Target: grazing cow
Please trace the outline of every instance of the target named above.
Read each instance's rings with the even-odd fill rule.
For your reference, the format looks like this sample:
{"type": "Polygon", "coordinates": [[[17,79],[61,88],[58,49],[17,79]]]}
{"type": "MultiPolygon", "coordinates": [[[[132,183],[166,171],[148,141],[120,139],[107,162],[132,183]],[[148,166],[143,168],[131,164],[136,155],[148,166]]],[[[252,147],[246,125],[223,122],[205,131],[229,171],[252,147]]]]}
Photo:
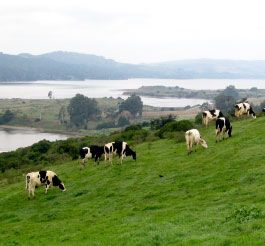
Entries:
{"type": "Polygon", "coordinates": [[[125,158],[127,156],[132,156],[132,157],[136,162],[136,152],[135,152],[131,150],[126,142],[110,142],[112,143],[105,144],[104,148],[105,154],[105,166],[106,164],[106,160],[110,160],[112,166],[112,159],[114,155],[118,155],[121,160],[121,165],[124,157],[125,158]]]}
{"type": "Polygon", "coordinates": [[[52,186],[58,186],[62,191],[66,191],[64,184],[53,171],[40,171],[38,172],[32,172],[27,174],[26,177],[26,189],[28,193],[28,199],[30,199],[30,192],[32,195],[34,199],[35,197],[35,196],[34,192],[36,187],[45,185],[46,189],[45,190],[45,194],[47,194],[48,189],[52,186]]]}
{"type": "Polygon", "coordinates": [[[219,118],[217,117],[222,117],[224,116],[222,112],[219,110],[214,109],[212,110],[204,111],[202,112],[202,116],[203,124],[207,127],[209,122],[213,120],[219,118]]]}
{"type": "Polygon", "coordinates": [[[265,113],[265,108],[263,108],[262,111],[263,112],[265,113]]]}
{"type": "Polygon", "coordinates": [[[193,145],[195,145],[195,153],[197,150],[197,145],[200,144],[205,148],[208,148],[207,144],[205,140],[201,138],[199,131],[196,129],[190,129],[192,130],[188,130],[185,135],[186,141],[188,152],[189,155],[193,150],[193,145]]]}
{"type": "Polygon", "coordinates": [[[226,132],[228,136],[231,137],[232,135],[231,136],[232,130],[232,125],[231,127],[229,118],[225,117],[221,117],[217,119],[216,124],[216,144],[217,142],[217,138],[219,134],[219,140],[220,142],[221,133],[223,133],[223,139],[224,141],[224,136],[226,132]]]}
{"type": "Polygon", "coordinates": [[[85,147],[81,148],[80,151],[80,156],[82,159],[82,163],[85,168],[85,164],[88,160],[89,159],[94,158],[95,163],[93,164],[95,165],[97,160],[98,164],[99,164],[99,161],[102,155],[103,153],[104,155],[104,148],[103,146],[91,145],[93,146],[85,147]]]}
{"type": "Polygon", "coordinates": [[[250,115],[249,114],[255,119],[256,117],[256,115],[253,110],[249,103],[239,103],[234,106],[235,108],[235,116],[237,117],[239,117],[244,114],[250,115]]]}

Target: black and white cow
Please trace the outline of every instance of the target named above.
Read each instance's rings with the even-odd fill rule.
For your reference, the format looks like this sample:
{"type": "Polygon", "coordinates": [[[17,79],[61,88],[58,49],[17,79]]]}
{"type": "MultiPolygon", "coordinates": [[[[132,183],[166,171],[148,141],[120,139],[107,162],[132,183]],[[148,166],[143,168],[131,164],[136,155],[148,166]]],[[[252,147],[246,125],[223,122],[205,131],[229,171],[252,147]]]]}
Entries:
{"type": "Polygon", "coordinates": [[[255,120],[256,116],[256,115],[249,103],[239,103],[234,106],[235,108],[235,116],[238,117],[239,117],[244,114],[251,115],[255,120]]]}
{"type": "Polygon", "coordinates": [[[35,189],[36,187],[40,186],[44,186],[46,187],[45,192],[46,195],[48,190],[51,186],[58,186],[62,191],[66,191],[65,185],[64,184],[53,171],[40,171],[38,172],[31,172],[26,175],[26,189],[28,193],[28,199],[30,199],[30,192],[32,195],[34,199],[35,197],[35,193],[34,195],[35,189]]]}
{"type": "Polygon", "coordinates": [[[217,138],[219,134],[219,140],[220,142],[221,133],[223,133],[223,139],[224,141],[224,136],[226,132],[229,137],[232,137],[231,132],[232,134],[232,125],[231,127],[229,118],[225,117],[221,117],[216,120],[216,144],[217,142],[217,138]]]}
{"type": "Polygon", "coordinates": [[[114,155],[118,155],[121,160],[121,165],[124,157],[125,158],[127,156],[132,156],[132,157],[136,162],[136,152],[135,152],[129,148],[128,144],[125,142],[110,142],[112,143],[105,144],[104,148],[105,154],[105,166],[106,164],[106,160],[110,160],[112,166],[112,159],[114,155]]]}
{"type": "Polygon", "coordinates": [[[263,108],[262,111],[263,112],[265,113],[265,108],[263,108]]]}
{"type": "Polygon", "coordinates": [[[202,112],[202,116],[203,124],[207,127],[209,122],[213,120],[219,118],[217,117],[222,117],[224,116],[222,112],[220,110],[214,109],[212,110],[204,111],[202,112]]]}
{"type": "Polygon", "coordinates": [[[99,161],[102,155],[103,153],[104,155],[104,147],[102,146],[93,145],[88,147],[82,147],[84,148],[80,149],[80,158],[81,156],[83,166],[85,167],[85,163],[86,163],[88,159],[94,158],[96,164],[97,161],[99,165],[99,161]]]}

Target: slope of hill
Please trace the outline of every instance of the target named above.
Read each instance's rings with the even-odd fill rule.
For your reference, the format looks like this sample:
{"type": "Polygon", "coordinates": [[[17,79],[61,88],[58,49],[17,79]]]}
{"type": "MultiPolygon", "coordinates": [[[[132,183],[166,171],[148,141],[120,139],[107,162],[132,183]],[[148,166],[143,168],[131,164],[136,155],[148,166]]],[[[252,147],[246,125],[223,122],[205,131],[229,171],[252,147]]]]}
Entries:
{"type": "Polygon", "coordinates": [[[121,167],[116,160],[113,167],[104,168],[102,163],[96,167],[91,164],[81,171],[76,161],[46,168],[55,171],[64,182],[67,188],[65,194],[56,188],[49,189],[48,195],[44,195],[44,187],[36,189],[36,199],[28,202],[25,190],[25,177],[19,176],[17,182],[0,186],[0,245],[83,245],[201,245],[205,246],[220,245],[263,245],[265,240],[264,230],[265,226],[264,216],[265,212],[264,196],[265,182],[264,148],[265,142],[265,117],[233,122],[233,137],[220,143],[215,144],[215,131],[213,126],[206,129],[201,129],[201,134],[208,143],[209,149],[198,148],[198,152],[187,156],[185,143],[177,143],[173,140],[161,140],[136,146],[137,156],[137,163],[128,158],[121,167]]]}
{"type": "Polygon", "coordinates": [[[204,59],[190,60],[184,60],[169,62],[149,64],[133,64],[121,63],[100,56],[70,52],[59,51],[38,55],[33,55],[25,53],[17,55],[11,55],[0,53],[0,82],[13,81],[57,80],[73,80],[96,79],[117,79],[140,78],[161,78],[182,79],[205,78],[229,78],[233,79],[240,78],[260,78],[264,79],[265,61],[219,60],[204,59]]]}

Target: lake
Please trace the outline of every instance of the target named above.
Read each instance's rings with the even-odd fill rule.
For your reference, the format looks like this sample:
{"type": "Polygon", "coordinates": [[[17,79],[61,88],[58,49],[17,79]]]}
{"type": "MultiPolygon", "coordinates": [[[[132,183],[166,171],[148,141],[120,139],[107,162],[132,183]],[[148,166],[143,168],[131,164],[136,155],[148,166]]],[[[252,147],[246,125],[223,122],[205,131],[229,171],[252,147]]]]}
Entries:
{"type": "MultiPolygon", "coordinates": [[[[186,80],[164,79],[130,79],[128,80],[97,80],[75,81],[47,81],[25,82],[16,82],[0,83],[0,98],[13,98],[36,99],[48,99],[48,91],[52,91],[55,98],[59,99],[64,98],[70,98],[74,96],[78,93],[82,94],[88,97],[98,98],[105,97],[116,97],[128,98],[122,94],[125,89],[135,89],[144,86],[158,85],[171,86],[177,86],[190,89],[222,89],[229,85],[234,85],[238,88],[244,89],[254,87],[265,88],[265,80],[241,79],[237,80],[225,79],[202,79],[186,80]]],[[[4,152],[14,150],[20,147],[25,147],[44,139],[52,141],[66,139],[70,136],[51,133],[41,133],[37,131],[18,129],[6,129],[0,128],[0,152],[4,152]]],[[[144,104],[159,107],[183,107],[188,105],[192,106],[197,104],[201,104],[207,100],[202,99],[172,98],[161,98],[141,97],[144,104]]]]}
{"type": "Polygon", "coordinates": [[[21,147],[26,147],[32,145],[32,144],[44,139],[51,141],[62,140],[64,140],[71,136],[61,134],[49,133],[44,133],[32,130],[22,129],[21,129],[0,128],[0,153],[5,152],[11,151],[21,147]]]}
{"type": "MultiPolygon", "coordinates": [[[[116,97],[128,98],[122,94],[125,89],[135,89],[144,86],[158,85],[171,86],[177,86],[190,89],[223,89],[229,85],[235,85],[236,88],[244,89],[254,87],[265,88],[265,80],[245,79],[197,79],[187,80],[165,79],[130,79],[128,80],[96,80],[74,81],[47,81],[25,82],[16,82],[0,83],[0,98],[14,98],[37,99],[48,99],[48,91],[52,91],[55,98],[59,99],[64,98],[70,98],[74,96],[78,93],[82,94],[88,97],[98,98],[105,97],[116,97]]],[[[181,107],[189,105],[192,106],[197,104],[201,104],[208,100],[202,99],[187,99],[183,98],[179,99],[175,98],[158,98],[142,97],[143,104],[154,106],[181,107]]]]}

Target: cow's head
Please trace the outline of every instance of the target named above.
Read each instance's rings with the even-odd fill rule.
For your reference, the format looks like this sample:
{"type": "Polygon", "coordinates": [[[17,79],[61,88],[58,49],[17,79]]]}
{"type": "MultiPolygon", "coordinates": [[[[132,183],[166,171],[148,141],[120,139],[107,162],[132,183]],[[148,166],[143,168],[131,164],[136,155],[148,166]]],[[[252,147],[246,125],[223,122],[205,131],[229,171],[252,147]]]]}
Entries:
{"type": "Polygon", "coordinates": [[[237,104],[234,106],[236,110],[240,110],[241,107],[237,104]]]}
{"type": "Polygon", "coordinates": [[[231,132],[232,134],[232,125],[228,130],[228,136],[231,137],[232,137],[231,132]]]}
{"type": "Polygon", "coordinates": [[[199,143],[203,146],[201,147],[208,148],[206,141],[200,137],[199,143]]]}
{"type": "Polygon", "coordinates": [[[256,119],[256,115],[252,108],[253,107],[250,107],[249,112],[252,116],[255,120],[256,119]]]}
{"type": "Polygon", "coordinates": [[[132,151],[132,157],[136,162],[136,152],[132,151]]]}
{"type": "Polygon", "coordinates": [[[65,186],[63,182],[62,181],[59,185],[59,189],[63,191],[64,193],[66,190],[65,186]]]}

